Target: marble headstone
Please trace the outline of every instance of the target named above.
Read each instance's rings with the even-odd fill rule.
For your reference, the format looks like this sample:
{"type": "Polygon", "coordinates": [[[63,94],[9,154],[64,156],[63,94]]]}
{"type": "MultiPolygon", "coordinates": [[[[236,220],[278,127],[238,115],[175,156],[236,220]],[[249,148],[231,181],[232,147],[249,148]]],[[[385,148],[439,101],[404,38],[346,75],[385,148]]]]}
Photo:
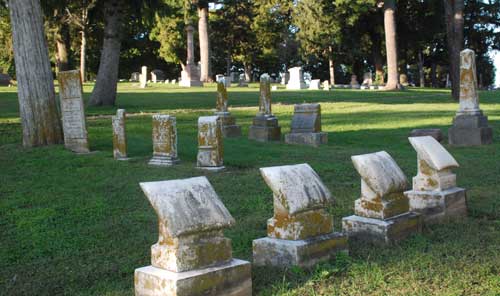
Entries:
{"type": "Polygon", "coordinates": [[[302,67],[293,67],[288,70],[290,74],[286,89],[295,90],[306,89],[307,87],[304,80],[304,76],[303,72],[302,67]]]}
{"type": "Polygon", "coordinates": [[[218,116],[206,116],[198,118],[198,145],[197,164],[197,168],[214,171],[219,171],[224,169],[223,158],[224,149],[223,148],[222,121],[218,116]]]}
{"type": "Polygon", "coordinates": [[[139,76],[140,83],[140,87],[142,88],[146,88],[148,79],[147,78],[147,66],[142,66],[141,71],[140,78],[139,76]]]}
{"type": "Polygon", "coordinates": [[[127,153],[127,149],[126,126],[126,113],[125,109],[118,109],[116,115],[112,117],[113,139],[113,155],[114,159],[119,160],[128,160],[127,153]]]}
{"type": "Polygon", "coordinates": [[[156,114],[152,116],[152,130],[153,152],[153,156],[149,163],[150,165],[165,166],[170,166],[176,164],[180,161],[178,157],[177,146],[177,137],[176,118],[172,116],[163,114],[156,114]]]}
{"type": "Polygon", "coordinates": [[[291,132],[285,135],[285,143],[292,144],[307,145],[316,147],[322,144],[326,144],[328,141],[328,134],[323,132],[322,133],[321,120],[321,108],[320,104],[298,104],[294,106],[294,114],[292,118],[291,128],[291,132]]]}

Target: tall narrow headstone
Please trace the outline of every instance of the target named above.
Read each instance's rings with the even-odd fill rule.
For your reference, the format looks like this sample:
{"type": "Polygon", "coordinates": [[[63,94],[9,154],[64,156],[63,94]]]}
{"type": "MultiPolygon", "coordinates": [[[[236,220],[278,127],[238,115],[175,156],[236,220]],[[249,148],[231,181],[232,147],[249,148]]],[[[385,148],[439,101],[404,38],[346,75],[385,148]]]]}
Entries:
{"type": "Polygon", "coordinates": [[[153,156],[149,163],[150,165],[167,166],[173,165],[179,162],[177,150],[177,137],[176,118],[170,115],[156,114],[152,116],[152,130],[153,152],[153,156]]]}
{"type": "Polygon", "coordinates": [[[203,84],[200,80],[200,69],[194,60],[194,44],[193,33],[194,29],[192,25],[188,25],[186,29],[187,37],[187,61],[181,73],[181,79],[179,83],[180,86],[186,87],[199,86],[203,86],[203,84]]]}
{"type": "Polygon", "coordinates": [[[285,135],[285,143],[292,144],[307,145],[316,147],[322,144],[326,144],[328,141],[328,133],[322,132],[321,121],[321,108],[320,104],[298,104],[294,106],[294,114],[292,118],[291,128],[291,132],[285,135]]]}
{"type": "Polygon", "coordinates": [[[303,72],[302,67],[293,67],[288,70],[290,74],[289,79],[287,85],[287,89],[294,90],[306,89],[307,85],[305,84],[303,72]]]}
{"type": "Polygon", "coordinates": [[[414,233],[421,232],[421,219],[420,214],[409,212],[409,203],[408,199],[403,192],[407,186],[407,180],[405,175],[391,156],[386,151],[374,153],[362,155],[352,156],[352,160],[355,167],[361,177],[361,197],[355,201],[355,215],[342,218],[343,231],[350,237],[381,244],[394,243],[399,241],[414,233]]]}
{"type": "Polygon", "coordinates": [[[76,153],[90,153],[89,148],[84,109],[81,78],[79,70],[73,70],[69,71],[62,71],[58,73],[59,87],[59,91],[61,108],[65,147],[70,150],[76,153]]]}
{"type": "Polygon", "coordinates": [[[267,184],[273,192],[274,216],[267,223],[267,237],[259,239],[253,241],[253,264],[258,265],[267,265],[283,267],[297,266],[310,267],[317,263],[335,257],[336,252],[347,252],[347,238],[344,234],[334,232],[332,216],[327,212],[327,206],[333,202],[333,198],[330,192],[313,169],[307,164],[300,164],[276,167],[261,168],[260,172],[267,184]]]}
{"type": "Polygon", "coordinates": [[[475,55],[474,51],[465,48],[460,55],[460,106],[453,121],[453,125],[449,130],[449,144],[457,146],[474,146],[492,144],[493,132],[492,128],[488,126],[488,117],[484,115],[482,111],[479,107],[479,100],[477,88],[476,66],[475,55]]]}
{"type": "Polygon", "coordinates": [[[119,160],[128,160],[127,155],[127,149],[126,126],[126,113],[125,109],[118,109],[116,115],[112,117],[113,139],[113,155],[114,159],[119,160]]]}
{"type": "Polygon", "coordinates": [[[206,177],[195,177],[190,179],[140,183],[141,188],[157,214],[159,229],[159,241],[151,247],[151,266],[135,269],[135,296],[158,296],[173,295],[177,296],[206,295],[214,296],[223,295],[252,296],[251,267],[249,262],[233,258],[231,240],[224,236],[223,230],[234,224],[234,219],[221,201],[206,177]]]}
{"type": "Polygon", "coordinates": [[[236,124],[236,119],[228,110],[228,97],[227,90],[225,84],[225,79],[224,77],[217,81],[217,95],[216,108],[215,115],[219,117],[222,122],[222,132],[224,137],[237,137],[241,136],[241,127],[236,124]]]}
{"type": "Polygon", "coordinates": [[[205,116],[203,117],[199,117],[198,122],[198,145],[197,168],[214,171],[219,171],[224,169],[223,160],[223,145],[222,124],[222,120],[217,116],[205,116]]]}
{"type": "Polygon", "coordinates": [[[141,71],[140,78],[139,76],[140,83],[140,87],[142,88],[146,88],[147,84],[147,66],[142,66],[141,71]]]}
{"type": "Polygon", "coordinates": [[[259,111],[256,116],[253,120],[253,124],[249,130],[249,139],[265,142],[270,141],[279,141],[281,138],[281,128],[278,123],[278,119],[272,114],[272,106],[270,82],[270,78],[267,73],[260,76],[260,88],[259,107],[259,111]]]}
{"type": "Polygon", "coordinates": [[[430,136],[423,137],[410,137],[409,141],[417,153],[418,174],[413,179],[413,189],[404,193],[409,199],[410,210],[422,214],[424,222],[429,224],[451,219],[461,218],[467,216],[466,190],[456,186],[456,176],[451,170],[459,166],[453,157],[440,143],[430,136]]]}

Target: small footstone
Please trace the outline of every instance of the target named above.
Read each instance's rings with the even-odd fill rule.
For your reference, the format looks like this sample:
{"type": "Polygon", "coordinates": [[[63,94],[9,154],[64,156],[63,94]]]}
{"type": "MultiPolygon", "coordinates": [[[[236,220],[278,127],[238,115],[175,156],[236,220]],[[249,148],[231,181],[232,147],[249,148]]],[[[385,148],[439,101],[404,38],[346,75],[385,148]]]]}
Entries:
{"type": "Polygon", "coordinates": [[[441,129],[415,129],[411,131],[409,137],[415,137],[430,136],[437,140],[438,142],[442,142],[444,138],[441,129]]]}

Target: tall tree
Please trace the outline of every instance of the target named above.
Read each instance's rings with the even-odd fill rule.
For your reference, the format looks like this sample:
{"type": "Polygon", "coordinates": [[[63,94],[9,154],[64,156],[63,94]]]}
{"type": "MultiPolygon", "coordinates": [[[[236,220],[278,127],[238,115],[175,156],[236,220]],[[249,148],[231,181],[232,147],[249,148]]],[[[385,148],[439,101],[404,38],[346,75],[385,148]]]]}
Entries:
{"type": "Polygon", "coordinates": [[[21,122],[23,130],[23,146],[28,147],[62,143],[63,139],[61,125],[56,104],[54,87],[43,23],[42,11],[39,0],[8,0],[12,28],[14,55],[15,59],[21,122]]]}
{"type": "Polygon", "coordinates": [[[463,16],[464,6],[464,0],[443,0],[444,2],[446,24],[447,40],[449,60],[449,66],[450,78],[452,86],[452,95],[453,99],[458,100],[460,91],[460,52],[463,48],[464,40],[464,20],[463,16]]]}
{"type": "Polygon", "coordinates": [[[200,76],[200,80],[204,82],[208,82],[212,81],[211,65],[210,54],[209,26],[209,4],[207,0],[196,0],[197,4],[198,18],[198,30],[200,53],[201,70],[200,76]]]}
{"type": "Polygon", "coordinates": [[[106,0],[104,4],[104,18],[105,22],[103,44],[96,83],[89,101],[89,105],[97,106],[108,105],[114,105],[116,98],[117,83],[118,79],[119,63],[121,43],[121,33],[122,20],[124,13],[124,4],[123,0],[106,0]]]}
{"type": "Polygon", "coordinates": [[[387,90],[394,90],[400,88],[399,80],[397,48],[396,33],[396,7],[395,0],[384,0],[383,2],[379,2],[379,6],[383,6],[384,16],[384,30],[385,34],[386,48],[388,76],[387,82],[385,88],[387,90]]]}

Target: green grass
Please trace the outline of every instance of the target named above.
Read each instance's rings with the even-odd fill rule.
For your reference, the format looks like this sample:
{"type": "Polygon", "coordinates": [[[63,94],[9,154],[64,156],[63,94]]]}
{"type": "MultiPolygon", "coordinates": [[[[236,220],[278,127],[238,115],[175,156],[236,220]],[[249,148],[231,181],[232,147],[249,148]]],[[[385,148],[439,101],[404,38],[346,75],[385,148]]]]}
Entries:
{"type": "MultiPolygon", "coordinates": [[[[289,92],[281,89],[273,93],[273,111],[278,117],[284,134],[288,132],[294,103],[319,101],[322,105],[323,129],[329,133],[329,144],[318,148],[291,146],[280,143],[263,144],[247,140],[248,127],[257,110],[258,90],[255,84],[248,88],[233,88],[229,90],[231,110],[243,128],[244,138],[225,140],[225,173],[203,173],[194,168],[197,149],[196,122],[198,116],[211,114],[215,104],[215,87],[211,85],[202,89],[182,89],[167,85],[154,85],[144,90],[127,83],[119,84],[117,106],[131,113],[147,113],[126,119],[130,162],[114,161],[112,157],[111,119],[105,116],[114,113],[116,108],[87,108],[90,149],[99,152],[89,155],[75,155],[60,146],[25,149],[20,144],[21,133],[15,88],[0,88],[0,295],[133,295],[133,270],[150,263],[150,246],[157,241],[156,216],[138,186],[138,182],[184,178],[205,174],[238,223],[225,233],[232,241],[235,258],[251,259],[251,240],[266,236],[266,220],[272,216],[272,194],[258,173],[259,167],[307,162],[315,169],[335,196],[336,202],[331,209],[338,230],[341,218],[353,213],[353,202],[360,194],[360,180],[350,161],[350,155],[386,150],[393,156],[409,178],[416,174],[416,156],[406,137],[412,128],[439,127],[446,131],[458,105],[449,99],[448,91],[411,89],[404,92],[355,91],[351,90],[289,92]],[[178,123],[180,165],[172,168],[159,168],[146,166],[151,154],[151,116],[155,111],[176,114],[178,123]]],[[[494,129],[494,145],[473,148],[448,148],[462,166],[456,171],[459,185],[468,189],[469,218],[452,224],[425,227],[423,234],[412,237],[398,246],[381,248],[365,245],[351,245],[351,256],[318,265],[313,270],[253,268],[253,288],[256,295],[500,295],[500,154],[500,93],[482,92],[481,105],[494,129]]],[[[92,85],[85,85],[85,97],[89,95],[92,85]]]]}

